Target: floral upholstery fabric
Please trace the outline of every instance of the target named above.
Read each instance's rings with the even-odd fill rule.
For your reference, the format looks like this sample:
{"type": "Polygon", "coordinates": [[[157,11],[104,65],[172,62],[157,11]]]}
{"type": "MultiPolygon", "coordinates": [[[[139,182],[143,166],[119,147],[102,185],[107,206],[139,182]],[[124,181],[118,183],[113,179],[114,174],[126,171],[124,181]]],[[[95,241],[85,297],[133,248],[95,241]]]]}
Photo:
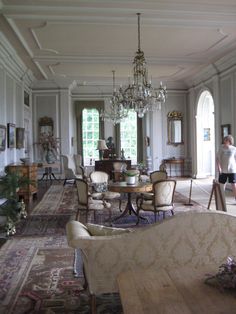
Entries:
{"type": "Polygon", "coordinates": [[[67,237],[69,246],[82,249],[84,260],[84,265],[90,292],[96,294],[118,292],[118,288],[116,280],[118,274],[128,270],[129,268],[148,269],[152,268],[157,269],[161,267],[169,268],[190,265],[196,268],[208,263],[219,265],[224,262],[229,255],[236,256],[236,239],[235,235],[236,227],[236,217],[222,212],[197,212],[191,211],[186,213],[182,213],[152,225],[141,228],[136,228],[133,232],[109,236],[91,236],[81,237],[79,233],[81,226],[75,221],[67,223],[67,237]]]}
{"type": "Polygon", "coordinates": [[[93,185],[94,191],[99,193],[106,192],[108,188],[108,186],[107,182],[102,182],[100,183],[94,183],[93,185]]]}

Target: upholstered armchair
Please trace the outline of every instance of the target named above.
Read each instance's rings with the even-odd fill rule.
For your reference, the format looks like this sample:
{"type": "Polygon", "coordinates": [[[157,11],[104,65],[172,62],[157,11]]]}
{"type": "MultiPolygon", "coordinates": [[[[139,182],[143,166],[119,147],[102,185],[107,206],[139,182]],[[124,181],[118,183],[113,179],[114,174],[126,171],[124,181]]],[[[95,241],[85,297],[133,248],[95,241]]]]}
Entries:
{"type": "Polygon", "coordinates": [[[103,199],[109,201],[111,201],[117,199],[119,200],[119,208],[121,211],[121,195],[120,193],[108,191],[109,176],[106,172],[100,171],[94,171],[90,173],[90,180],[92,188],[92,191],[91,196],[95,199],[103,199]]]}
{"type": "Polygon", "coordinates": [[[96,211],[99,210],[108,210],[109,212],[109,220],[111,224],[111,204],[108,202],[104,200],[94,200],[89,193],[88,181],[81,179],[76,179],[75,181],[77,189],[78,195],[78,209],[77,211],[76,220],[80,220],[79,219],[80,212],[85,212],[86,218],[86,223],[88,220],[88,215],[90,211],[93,211],[94,215],[94,221],[96,221],[96,211]]]}
{"type": "Polygon", "coordinates": [[[117,276],[121,273],[131,269],[143,270],[164,268],[168,269],[189,266],[194,268],[198,268],[207,264],[215,264],[217,272],[219,265],[226,261],[228,256],[236,256],[236,240],[235,236],[236,224],[236,217],[226,213],[217,211],[212,212],[208,211],[203,212],[189,211],[191,212],[179,213],[158,223],[135,229],[131,232],[117,234],[110,232],[103,232],[98,228],[99,232],[94,232],[87,226],[83,225],[76,221],[69,222],[66,227],[68,243],[70,247],[81,249],[84,266],[84,270],[87,281],[87,287],[91,296],[91,302],[93,313],[95,313],[95,296],[101,294],[118,292],[117,276]]]}
{"type": "MultiPolygon", "coordinates": [[[[162,180],[166,180],[167,178],[167,173],[166,171],[162,171],[156,170],[158,171],[154,171],[150,173],[150,180],[153,184],[155,181],[162,180]]],[[[141,193],[141,194],[137,196],[136,201],[137,202],[140,197],[146,199],[146,200],[149,199],[149,200],[153,198],[153,193],[151,192],[144,192],[146,193],[141,193]]]]}
{"type": "Polygon", "coordinates": [[[63,165],[64,173],[64,186],[67,182],[68,181],[73,181],[73,183],[75,179],[81,179],[85,178],[84,168],[79,163],[79,155],[68,154],[66,155],[61,155],[63,165]]]}
{"type": "Polygon", "coordinates": [[[150,211],[154,212],[155,220],[156,223],[156,217],[157,213],[162,212],[163,214],[163,218],[165,218],[165,214],[167,211],[171,211],[172,215],[174,215],[173,209],[174,209],[173,201],[176,184],[176,180],[161,180],[153,183],[153,192],[152,199],[150,199],[140,198],[137,202],[137,214],[138,218],[137,225],[139,222],[139,218],[140,218],[139,214],[140,210],[146,211],[150,211]]]}

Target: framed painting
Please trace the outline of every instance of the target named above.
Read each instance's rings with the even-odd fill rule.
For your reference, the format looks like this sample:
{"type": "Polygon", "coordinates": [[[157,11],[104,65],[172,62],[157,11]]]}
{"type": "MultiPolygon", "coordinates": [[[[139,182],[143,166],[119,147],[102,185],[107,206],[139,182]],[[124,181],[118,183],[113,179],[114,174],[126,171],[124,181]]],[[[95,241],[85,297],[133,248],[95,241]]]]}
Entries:
{"type": "Polygon", "coordinates": [[[7,126],[7,132],[8,144],[8,148],[15,148],[16,146],[16,135],[15,128],[16,130],[15,124],[12,123],[8,123],[7,126]]]}
{"type": "Polygon", "coordinates": [[[24,128],[18,128],[20,127],[16,128],[16,148],[19,149],[24,148],[24,144],[25,130],[24,128]]]}
{"type": "Polygon", "coordinates": [[[230,134],[231,134],[231,125],[229,124],[223,124],[225,125],[221,125],[221,130],[222,142],[223,144],[223,141],[224,137],[230,134]]]}
{"type": "Polygon", "coordinates": [[[4,151],[6,147],[6,127],[4,125],[0,125],[0,151],[4,151]]]}

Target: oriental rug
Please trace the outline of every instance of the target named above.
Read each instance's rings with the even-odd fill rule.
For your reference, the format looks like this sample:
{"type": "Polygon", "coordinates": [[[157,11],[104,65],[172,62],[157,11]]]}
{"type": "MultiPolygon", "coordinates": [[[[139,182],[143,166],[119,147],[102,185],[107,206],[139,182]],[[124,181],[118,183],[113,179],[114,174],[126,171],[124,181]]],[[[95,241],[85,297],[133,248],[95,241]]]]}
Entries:
{"type": "MultiPolygon", "coordinates": [[[[75,257],[75,251],[66,245],[65,237],[52,237],[32,238],[18,237],[8,241],[1,249],[0,284],[0,313],[5,314],[25,314],[30,313],[51,314],[55,313],[70,314],[80,313],[81,314],[87,314],[90,312],[89,303],[89,295],[83,288],[84,280],[82,270],[82,264],[80,252],[77,249],[75,257]],[[72,263],[76,259],[76,264],[72,263]]],[[[97,314],[103,314],[122,313],[122,308],[118,294],[108,294],[97,297],[97,314]]]]}
{"type": "Polygon", "coordinates": [[[75,186],[71,185],[67,185],[63,186],[62,184],[54,184],[56,185],[51,185],[40,202],[34,209],[31,214],[32,215],[69,215],[76,213],[78,201],[77,192],[75,186]]]}

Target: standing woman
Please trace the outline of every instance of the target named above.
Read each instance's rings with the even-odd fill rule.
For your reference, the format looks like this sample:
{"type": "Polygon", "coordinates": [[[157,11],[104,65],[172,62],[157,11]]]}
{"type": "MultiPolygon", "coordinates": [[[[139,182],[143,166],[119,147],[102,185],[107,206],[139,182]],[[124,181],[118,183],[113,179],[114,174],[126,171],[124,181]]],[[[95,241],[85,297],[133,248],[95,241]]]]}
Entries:
{"type": "Polygon", "coordinates": [[[232,190],[235,198],[236,200],[236,147],[232,145],[234,145],[234,139],[232,135],[227,135],[229,136],[225,136],[223,140],[223,144],[220,148],[217,154],[216,158],[216,162],[218,167],[219,173],[219,183],[224,184],[228,181],[230,184],[231,182],[232,190]]]}

